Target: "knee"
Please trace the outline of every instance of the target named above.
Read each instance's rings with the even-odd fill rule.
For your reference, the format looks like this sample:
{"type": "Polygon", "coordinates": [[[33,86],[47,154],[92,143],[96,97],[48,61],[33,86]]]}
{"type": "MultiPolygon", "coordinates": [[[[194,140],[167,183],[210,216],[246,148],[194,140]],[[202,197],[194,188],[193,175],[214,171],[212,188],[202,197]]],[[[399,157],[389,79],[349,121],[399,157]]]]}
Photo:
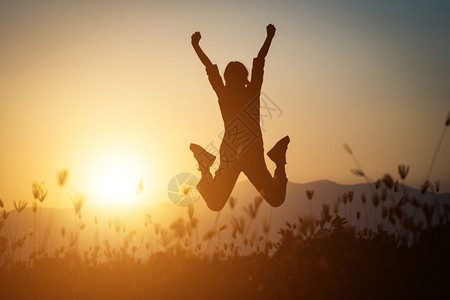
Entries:
{"type": "Polygon", "coordinates": [[[285,201],[286,194],[285,189],[280,190],[278,189],[266,189],[260,191],[261,196],[265,199],[267,203],[268,203],[273,207],[278,207],[282,205],[285,201]]]}
{"type": "Polygon", "coordinates": [[[266,199],[267,202],[273,207],[278,207],[282,205],[285,201],[285,199],[283,198],[269,198],[271,199],[266,199]]]}
{"type": "Polygon", "coordinates": [[[205,198],[205,201],[209,209],[213,211],[217,212],[222,210],[226,203],[227,199],[213,198],[214,199],[206,200],[205,198]]]}
{"type": "Polygon", "coordinates": [[[213,211],[217,212],[221,211],[225,204],[226,203],[220,204],[213,203],[207,202],[206,202],[209,209],[213,211]]]}

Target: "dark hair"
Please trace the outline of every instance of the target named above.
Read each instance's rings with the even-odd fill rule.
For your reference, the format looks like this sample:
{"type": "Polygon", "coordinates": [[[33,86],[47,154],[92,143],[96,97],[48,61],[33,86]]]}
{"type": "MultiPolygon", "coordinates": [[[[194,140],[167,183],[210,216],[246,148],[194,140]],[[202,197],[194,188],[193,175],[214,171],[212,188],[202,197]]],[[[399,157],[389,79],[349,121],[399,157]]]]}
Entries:
{"type": "Polygon", "coordinates": [[[240,62],[236,61],[231,61],[227,66],[224,73],[224,77],[227,85],[229,86],[242,85],[246,85],[249,83],[248,78],[248,71],[244,64],[240,62]]]}

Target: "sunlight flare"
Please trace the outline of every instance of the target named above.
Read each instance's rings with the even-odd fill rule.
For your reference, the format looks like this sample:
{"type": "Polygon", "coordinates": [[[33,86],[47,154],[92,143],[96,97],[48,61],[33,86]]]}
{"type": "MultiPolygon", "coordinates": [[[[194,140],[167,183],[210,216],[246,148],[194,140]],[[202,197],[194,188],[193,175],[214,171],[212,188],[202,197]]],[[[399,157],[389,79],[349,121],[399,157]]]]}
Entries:
{"type": "Polygon", "coordinates": [[[140,169],[138,163],[131,157],[118,155],[114,156],[104,157],[96,163],[93,173],[93,177],[91,181],[92,185],[92,191],[95,204],[111,206],[112,205],[126,205],[124,206],[135,205],[137,202],[137,198],[143,188],[143,181],[140,169]]]}

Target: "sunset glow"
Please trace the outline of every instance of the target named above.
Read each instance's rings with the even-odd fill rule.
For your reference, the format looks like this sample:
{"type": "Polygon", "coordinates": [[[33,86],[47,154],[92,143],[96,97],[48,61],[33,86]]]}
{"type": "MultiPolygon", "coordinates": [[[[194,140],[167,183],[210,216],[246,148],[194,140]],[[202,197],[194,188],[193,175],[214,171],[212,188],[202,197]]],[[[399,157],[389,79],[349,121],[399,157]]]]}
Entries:
{"type": "Polygon", "coordinates": [[[109,206],[119,205],[124,206],[129,206],[137,203],[137,195],[139,191],[139,185],[141,178],[138,162],[134,161],[132,157],[124,157],[118,155],[114,156],[110,156],[99,159],[93,167],[91,182],[92,183],[91,188],[94,201],[93,204],[109,206]]]}
{"type": "Polygon", "coordinates": [[[123,1],[66,1],[0,0],[0,299],[197,299],[450,299],[450,1],[367,0],[123,1]]]}

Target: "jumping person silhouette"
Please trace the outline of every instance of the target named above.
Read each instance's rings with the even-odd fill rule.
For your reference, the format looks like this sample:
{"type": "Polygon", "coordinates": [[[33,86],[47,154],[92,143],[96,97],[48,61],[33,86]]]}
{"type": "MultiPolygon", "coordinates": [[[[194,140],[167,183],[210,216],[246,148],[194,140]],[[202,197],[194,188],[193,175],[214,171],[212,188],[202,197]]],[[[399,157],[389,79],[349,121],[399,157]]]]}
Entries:
{"type": "Polygon", "coordinates": [[[269,157],[276,165],[273,179],[265,164],[263,142],[260,124],[260,96],[263,79],[265,58],[267,54],[276,30],[273,24],[266,26],[267,36],[256,58],[253,59],[253,63],[250,82],[248,78],[248,71],[242,63],[235,61],[230,62],[224,71],[225,86],[219,73],[217,65],[213,64],[198,44],[201,38],[200,32],[195,32],[191,37],[191,43],[197,55],[205,67],[211,85],[218,97],[219,105],[224,123],[225,129],[220,149],[220,164],[213,178],[210,172],[210,168],[214,162],[216,157],[198,145],[191,143],[190,148],[198,162],[202,177],[197,186],[198,190],[205,200],[209,208],[215,211],[221,210],[227,201],[240,173],[244,173],[266,201],[274,207],[281,205],[285,199],[287,180],[285,170],[287,145],[290,141],[288,136],[283,138],[267,153],[269,157]]]}

